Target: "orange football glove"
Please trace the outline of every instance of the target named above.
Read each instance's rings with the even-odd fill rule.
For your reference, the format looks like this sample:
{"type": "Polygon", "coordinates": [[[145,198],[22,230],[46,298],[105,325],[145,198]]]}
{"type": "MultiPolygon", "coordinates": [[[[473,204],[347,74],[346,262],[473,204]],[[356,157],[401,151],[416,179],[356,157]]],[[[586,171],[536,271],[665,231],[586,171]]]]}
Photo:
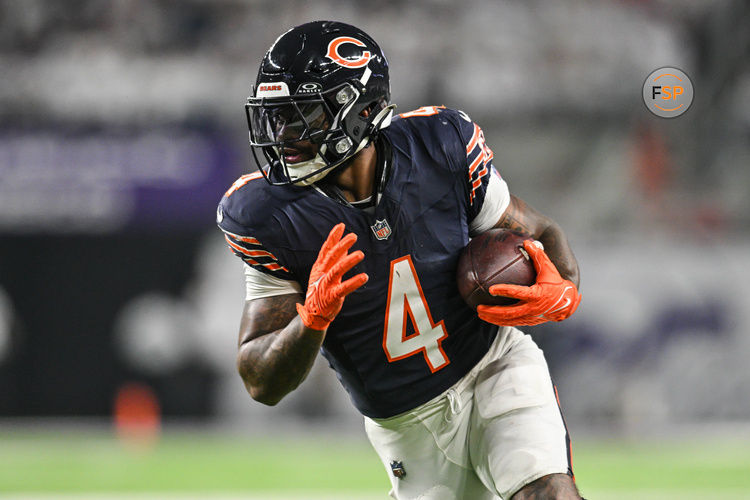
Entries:
{"type": "Polygon", "coordinates": [[[554,265],[544,251],[540,242],[526,240],[523,244],[530,256],[537,272],[537,279],[535,284],[530,286],[524,286],[501,284],[491,286],[489,290],[490,294],[518,299],[520,303],[506,306],[479,305],[477,309],[478,315],[482,320],[502,326],[535,325],[548,321],[562,321],[574,313],[580,302],[581,296],[576,287],[571,281],[563,279],[554,265]]]}
{"type": "Polygon", "coordinates": [[[306,326],[312,329],[321,331],[327,328],[342,308],[345,297],[368,281],[368,274],[362,273],[342,282],[343,275],[364,259],[363,251],[358,251],[348,254],[348,250],[357,240],[356,234],[350,233],[342,239],[345,228],[344,223],[338,223],[331,231],[322,246],[311,271],[304,305],[298,303],[296,307],[299,315],[306,326]]]}

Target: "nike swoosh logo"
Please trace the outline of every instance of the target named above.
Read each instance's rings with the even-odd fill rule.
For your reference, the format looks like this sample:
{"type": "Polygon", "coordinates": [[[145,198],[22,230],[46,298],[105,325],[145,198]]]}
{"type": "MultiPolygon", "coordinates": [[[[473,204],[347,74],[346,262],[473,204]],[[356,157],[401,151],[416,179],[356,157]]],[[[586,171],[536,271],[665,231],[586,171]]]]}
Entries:
{"type": "Polygon", "coordinates": [[[310,296],[317,287],[319,283],[322,279],[322,275],[321,277],[316,280],[316,281],[309,285],[306,295],[306,298],[310,296]]]}
{"type": "MultiPolygon", "coordinates": [[[[565,304],[558,308],[553,310],[548,311],[544,314],[551,314],[558,311],[562,310],[568,307],[571,303],[572,302],[570,298],[566,298],[565,300],[565,304]]],[[[560,298],[562,298],[568,290],[574,288],[571,286],[567,286],[563,291],[560,298]]],[[[558,303],[559,301],[561,299],[558,299],[558,303]]]]}

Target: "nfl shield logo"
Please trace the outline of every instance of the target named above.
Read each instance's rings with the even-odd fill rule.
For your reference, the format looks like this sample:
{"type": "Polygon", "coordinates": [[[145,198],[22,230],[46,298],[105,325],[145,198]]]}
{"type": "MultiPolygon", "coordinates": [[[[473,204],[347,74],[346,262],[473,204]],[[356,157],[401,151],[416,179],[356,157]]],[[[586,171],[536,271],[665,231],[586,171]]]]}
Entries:
{"type": "Polygon", "coordinates": [[[376,220],[375,224],[370,227],[378,240],[386,240],[391,234],[391,229],[386,219],[381,220],[376,220]]]}
{"type": "Polygon", "coordinates": [[[406,472],[403,466],[403,462],[393,460],[390,464],[392,471],[393,475],[397,478],[399,479],[403,478],[406,474],[406,472]]]}

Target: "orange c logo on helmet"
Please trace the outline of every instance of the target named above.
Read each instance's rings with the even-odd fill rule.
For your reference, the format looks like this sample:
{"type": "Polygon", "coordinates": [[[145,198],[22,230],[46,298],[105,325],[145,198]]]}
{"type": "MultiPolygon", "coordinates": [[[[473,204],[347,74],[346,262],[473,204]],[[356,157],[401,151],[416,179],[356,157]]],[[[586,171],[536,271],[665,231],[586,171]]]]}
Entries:
{"type": "Polygon", "coordinates": [[[355,38],[346,36],[336,38],[329,43],[326,56],[339,65],[349,68],[359,68],[367,65],[372,56],[371,51],[363,51],[360,57],[354,59],[342,57],[338,52],[339,47],[343,44],[350,43],[360,47],[366,47],[365,43],[355,38]]]}

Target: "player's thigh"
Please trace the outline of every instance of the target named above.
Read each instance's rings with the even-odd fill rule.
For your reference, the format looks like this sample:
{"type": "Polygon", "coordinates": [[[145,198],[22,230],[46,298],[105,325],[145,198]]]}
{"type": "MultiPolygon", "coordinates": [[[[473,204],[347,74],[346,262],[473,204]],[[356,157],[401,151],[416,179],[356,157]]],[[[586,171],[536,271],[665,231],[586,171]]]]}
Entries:
{"type": "Polygon", "coordinates": [[[541,351],[529,337],[516,330],[513,345],[502,356],[488,364],[479,375],[475,388],[470,441],[470,455],[477,474],[489,489],[506,499],[527,484],[546,475],[558,473],[567,473],[569,469],[568,436],[557,401],[545,359],[541,351]]]}
{"type": "Polygon", "coordinates": [[[467,408],[463,426],[459,420],[461,415],[454,415],[455,419],[448,422],[444,420],[445,414],[440,412],[422,420],[418,419],[408,424],[394,428],[385,427],[370,419],[365,419],[366,432],[370,441],[380,458],[391,482],[391,496],[399,500],[460,500],[469,498],[479,500],[497,500],[496,496],[489,492],[471,468],[467,448],[465,444],[468,440],[468,427],[471,417],[471,408],[467,408]]]}

